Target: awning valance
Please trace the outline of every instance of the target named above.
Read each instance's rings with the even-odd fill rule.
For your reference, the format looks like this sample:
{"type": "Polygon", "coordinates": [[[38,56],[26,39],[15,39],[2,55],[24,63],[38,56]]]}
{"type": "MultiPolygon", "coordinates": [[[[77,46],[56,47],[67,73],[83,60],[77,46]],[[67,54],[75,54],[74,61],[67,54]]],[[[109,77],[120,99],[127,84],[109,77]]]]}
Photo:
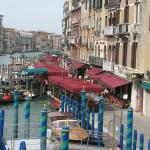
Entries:
{"type": "Polygon", "coordinates": [[[44,74],[48,74],[48,70],[45,68],[38,68],[28,69],[29,68],[22,70],[24,71],[26,75],[35,75],[44,74]]]}
{"type": "Polygon", "coordinates": [[[148,90],[150,90],[150,83],[146,82],[143,81],[140,85],[143,89],[148,90]]]}
{"type": "Polygon", "coordinates": [[[121,78],[113,74],[101,74],[97,76],[99,77],[98,80],[100,81],[109,88],[114,89],[116,88],[130,83],[129,81],[121,78]]]}
{"type": "Polygon", "coordinates": [[[88,76],[96,75],[104,71],[104,70],[93,67],[89,69],[88,70],[87,72],[88,76]]]}

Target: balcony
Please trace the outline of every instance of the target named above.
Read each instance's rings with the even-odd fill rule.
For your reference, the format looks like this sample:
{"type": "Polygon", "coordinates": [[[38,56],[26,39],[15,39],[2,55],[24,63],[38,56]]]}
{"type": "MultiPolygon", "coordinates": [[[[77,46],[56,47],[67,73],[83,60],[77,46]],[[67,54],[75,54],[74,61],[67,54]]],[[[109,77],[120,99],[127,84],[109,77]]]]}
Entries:
{"type": "Polygon", "coordinates": [[[90,64],[99,66],[103,66],[103,58],[96,57],[92,56],[89,56],[89,62],[90,64]]]}
{"type": "Polygon", "coordinates": [[[76,39],[72,38],[74,39],[70,39],[69,43],[73,46],[76,46],[77,42],[76,44],[76,39]]]}
{"type": "Polygon", "coordinates": [[[127,79],[132,80],[135,74],[136,76],[139,75],[143,75],[143,72],[138,71],[140,70],[130,68],[128,67],[123,66],[115,64],[114,65],[114,74],[118,75],[127,79]]]}
{"type": "Polygon", "coordinates": [[[129,34],[129,24],[119,24],[116,29],[116,34],[129,34]]]}
{"type": "Polygon", "coordinates": [[[105,27],[104,30],[104,35],[107,36],[112,36],[116,34],[116,27],[114,26],[107,26],[109,27],[105,27]]]}
{"type": "Polygon", "coordinates": [[[72,21],[72,25],[78,24],[79,20],[77,18],[73,18],[72,21]]]}
{"type": "Polygon", "coordinates": [[[105,8],[109,9],[110,8],[116,8],[119,4],[118,0],[105,0],[105,8]]]}

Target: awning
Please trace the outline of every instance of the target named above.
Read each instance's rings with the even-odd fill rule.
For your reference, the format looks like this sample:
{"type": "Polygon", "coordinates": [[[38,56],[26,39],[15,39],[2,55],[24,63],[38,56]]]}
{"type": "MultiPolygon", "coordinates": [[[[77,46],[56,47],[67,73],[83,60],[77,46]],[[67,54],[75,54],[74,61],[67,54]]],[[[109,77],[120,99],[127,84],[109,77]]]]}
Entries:
{"type": "Polygon", "coordinates": [[[48,74],[48,70],[45,68],[35,68],[31,69],[26,69],[22,70],[27,74],[25,75],[35,75],[44,74],[48,74]]]}
{"type": "Polygon", "coordinates": [[[73,61],[72,65],[72,69],[76,69],[74,70],[79,69],[85,66],[85,64],[83,64],[77,61],[73,61]]]}
{"type": "Polygon", "coordinates": [[[74,78],[64,78],[61,82],[60,80],[60,84],[58,84],[66,90],[71,92],[72,93],[80,93],[83,88],[84,87],[87,92],[97,93],[101,93],[104,89],[99,86],[96,85],[86,81],[81,80],[74,78]]]}
{"type": "Polygon", "coordinates": [[[126,80],[112,74],[100,74],[99,77],[99,81],[100,81],[109,88],[114,89],[116,88],[130,83],[130,82],[126,80]]]}
{"type": "Polygon", "coordinates": [[[63,79],[65,77],[59,76],[49,76],[48,79],[48,81],[56,85],[60,85],[59,84],[63,79]]]}
{"type": "Polygon", "coordinates": [[[68,75],[68,73],[65,69],[58,66],[52,66],[47,68],[48,70],[48,75],[51,76],[62,76],[63,77],[68,75]]]}
{"type": "Polygon", "coordinates": [[[142,82],[140,85],[143,89],[148,90],[150,90],[150,83],[146,82],[142,82]]]}
{"type": "Polygon", "coordinates": [[[96,75],[104,71],[104,70],[93,67],[87,70],[89,71],[87,72],[88,76],[96,75]]]}

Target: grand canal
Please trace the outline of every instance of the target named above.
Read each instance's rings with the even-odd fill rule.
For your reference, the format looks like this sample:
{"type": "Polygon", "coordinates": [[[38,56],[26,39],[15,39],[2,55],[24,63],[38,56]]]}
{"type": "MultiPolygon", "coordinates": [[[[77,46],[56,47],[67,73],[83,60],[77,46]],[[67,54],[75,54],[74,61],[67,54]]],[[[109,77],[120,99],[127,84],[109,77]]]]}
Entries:
{"type": "MultiPolygon", "coordinates": [[[[31,103],[31,121],[30,121],[32,125],[31,124],[30,131],[31,131],[30,134],[31,137],[38,137],[40,133],[39,129],[40,119],[40,114],[42,109],[45,103],[46,105],[48,101],[48,98],[46,97],[39,97],[37,98],[32,100],[31,103]]],[[[13,124],[14,118],[14,111],[13,104],[9,104],[7,105],[0,105],[0,109],[6,110],[5,111],[5,131],[7,134],[7,139],[9,139],[12,134],[13,130],[13,126],[10,124],[13,124]]],[[[19,103],[19,116],[18,114],[19,120],[19,124],[22,124],[19,127],[19,137],[22,138],[23,136],[23,132],[24,124],[23,126],[24,120],[24,116],[25,110],[24,112],[25,107],[25,103],[23,102],[21,103],[19,103]]],[[[10,55],[3,55],[5,56],[0,56],[0,64],[8,64],[10,61],[10,55]]],[[[26,56],[36,56],[40,54],[41,53],[25,53],[26,56]]],[[[22,54],[15,54],[15,56],[19,56],[22,54]]]]}

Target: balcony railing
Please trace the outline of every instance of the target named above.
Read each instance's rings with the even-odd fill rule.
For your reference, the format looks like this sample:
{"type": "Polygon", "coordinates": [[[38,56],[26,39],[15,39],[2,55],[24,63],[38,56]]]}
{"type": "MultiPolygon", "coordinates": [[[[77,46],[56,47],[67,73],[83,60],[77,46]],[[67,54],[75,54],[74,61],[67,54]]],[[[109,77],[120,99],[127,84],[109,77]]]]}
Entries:
{"type": "Polygon", "coordinates": [[[129,32],[129,24],[119,24],[116,29],[116,34],[128,34],[129,32]]]}
{"type": "Polygon", "coordinates": [[[130,80],[132,79],[132,75],[135,74],[143,74],[143,72],[138,71],[140,70],[130,68],[128,67],[123,66],[114,64],[114,73],[117,75],[121,76],[130,80]]]}
{"type": "Polygon", "coordinates": [[[105,27],[104,30],[104,35],[107,36],[112,36],[116,34],[116,27],[114,26],[107,26],[109,27],[105,27]]]}
{"type": "Polygon", "coordinates": [[[118,4],[118,0],[106,0],[105,3],[105,7],[108,8],[112,8],[117,7],[119,3],[118,4]]]}
{"type": "Polygon", "coordinates": [[[77,18],[73,18],[72,20],[72,24],[78,24],[79,20],[77,18]]]}
{"type": "Polygon", "coordinates": [[[90,64],[99,66],[103,66],[103,58],[96,57],[92,56],[89,56],[89,62],[90,64]]]}

